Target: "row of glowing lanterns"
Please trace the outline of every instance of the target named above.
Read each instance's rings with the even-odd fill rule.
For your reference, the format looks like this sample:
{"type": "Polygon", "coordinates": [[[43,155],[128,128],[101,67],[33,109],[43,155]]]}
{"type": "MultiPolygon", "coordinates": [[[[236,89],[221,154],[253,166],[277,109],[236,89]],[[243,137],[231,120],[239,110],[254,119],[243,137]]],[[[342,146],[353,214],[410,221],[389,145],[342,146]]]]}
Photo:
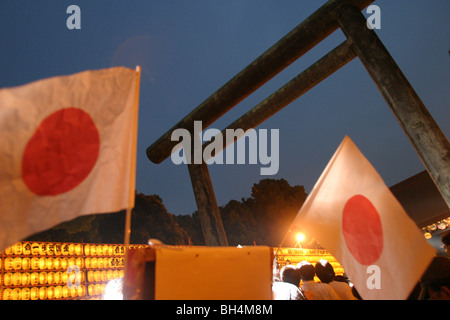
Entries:
{"type": "Polygon", "coordinates": [[[2,260],[0,257],[0,270],[2,269],[8,271],[17,271],[22,270],[26,271],[31,270],[57,270],[61,269],[65,270],[70,266],[76,266],[80,268],[91,269],[116,268],[124,268],[124,257],[91,257],[83,258],[79,257],[77,258],[73,257],[69,258],[49,257],[8,257],[4,259],[4,267],[2,267],[2,260]]]}
{"type": "Polygon", "coordinates": [[[125,249],[124,245],[92,244],[62,243],[30,242],[19,242],[3,250],[5,255],[66,255],[73,256],[71,255],[83,256],[103,256],[124,255],[125,249]]]}
{"type": "Polygon", "coordinates": [[[36,287],[14,288],[5,288],[2,293],[3,297],[3,300],[41,300],[64,299],[78,299],[93,297],[98,297],[103,295],[107,284],[103,283],[97,284],[81,285],[77,287],[71,288],[67,286],[36,287]]]}
{"type": "MultiPolygon", "coordinates": [[[[3,273],[3,280],[2,284],[6,287],[11,286],[25,286],[60,285],[66,285],[68,282],[73,281],[74,273],[64,272],[34,272],[30,273],[26,272],[22,273],[18,272],[10,273],[3,273]]],[[[92,270],[87,272],[87,280],[89,283],[104,282],[124,276],[124,270],[98,270],[94,271],[92,270]]],[[[85,283],[86,277],[84,272],[79,272],[77,280],[81,283],[85,283]]]]}
{"type": "Polygon", "coordinates": [[[431,239],[432,237],[432,233],[435,231],[439,230],[443,230],[447,229],[450,225],[450,217],[443,219],[437,222],[427,226],[423,228],[422,229],[424,236],[427,239],[431,239]]]}

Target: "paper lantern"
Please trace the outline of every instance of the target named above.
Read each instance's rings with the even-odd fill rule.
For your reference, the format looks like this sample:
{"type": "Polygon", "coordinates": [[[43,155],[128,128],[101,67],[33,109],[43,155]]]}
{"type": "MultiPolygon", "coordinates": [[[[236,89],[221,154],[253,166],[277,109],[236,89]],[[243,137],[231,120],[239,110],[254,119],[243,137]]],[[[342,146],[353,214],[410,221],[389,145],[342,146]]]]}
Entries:
{"type": "Polygon", "coordinates": [[[43,285],[47,284],[47,273],[45,272],[40,272],[39,275],[39,282],[42,286],[43,285]]]}
{"type": "Polygon", "coordinates": [[[25,242],[24,244],[23,242],[23,253],[21,254],[26,255],[31,255],[31,244],[29,242],[25,242]]]}
{"type": "Polygon", "coordinates": [[[54,287],[47,287],[47,299],[51,299],[50,300],[54,298],[54,287]]]}
{"type": "Polygon", "coordinates": [[[13,269],[16,270],[21,270],[22,268],[22,259],[19,257],[13,259],[13,269]]]}
{"type": "Polygon", "coordinates": [[[39,254],[42,255],[46,255],[47,251],[47,244],[45,243],[40,243],[39,248],[39,254]]]}
{"type": "Polygon", "coordinates": [[[39,257],[39,269],[41,270],[45,270],[46,266],[46,259],[45,257],[41,257],[40,259],[39,257]]]}
{"type": "Polygon", "coordinates": [[[21,299],[24,300],[30,300],[30,288],[22,288],[21,291],[21,299]]]}
{"type": "Polygon", "coordinates": [[[54,250],[54,244],[50,243],[48,244],[47,245],[47,251],[46,249],[47,255],[54,255],[55,251],[54,250]]]}
{"type": "Polygon", "coordinates": [[[56,271],[57,270],[61,268],[61,259],[59,257],[55,257],[57,258],[54,258],[53,263],[53,267],[56,271]]]}
{"type": "Polygon", "coordinates": [[[22,286],[26,286],[30,285],[31,278],[29,273],[26,272],[21,274],[21,284],[22,286]]]}
{"type": "Polygon", "coordinates": [[[87,269],[91,268],[91,258],[85,258],[84,263],[85,261],[85,268],[87,268],[87,269]]]}
{"type": "Polygon", "coordinates": [[[39,298],[39,288],[37,287],[32,287],[30,290],[30,299],[33,300],[38,300],[39,298]]]}
{"type": "Polygon", "coordinates": [[[54,275],[54,283],[57,284],[62,284],[62,274],[59,270],[58,272],[55,272],[54,275]]]}
{"type": "Polygon", "coordinates": [[[5,270],[10,271],[14,269],[14,258],[10,257],[9,257],[5,259],[5,270]]]}
{"type": "Polygon", "coordinates": [[[10,272],[6,273],[5,273],[3,277],[3,281],[5,286],[11,286],[12,284],[12,273],[8,273],[10,272]]]}
{"type": "Polygon", "coordinates": [[[54,250],[54,254],[57,255],[61,255],[62,253],[62,244],[58,243],[56,245],[55,243],[54,250]]]}
{"type": "Polygon", "coordinates": [[[38,255],[39,253],[39,247],[40,249],[39,243],[35,242],[31,244],[31,254],[34,255],[38,255]]]}
{"type": "Polygon", "coordinates": [[[17,255],[21,255],[23,251],[22,243],[20,242],[19,242],[13,245],[13,254],[17,255]]]}
{"type": "Polygon", "coordinates": [[[33,286],[35,286],[39,284],[39,273],[35,272],[34,272],[30,274],[30,284],[33,286]]]}
{"type": "Polygon", "coordinates": [[[23,258],[21,260],[22,267],[21,265],[22,270],[29,270],[31,267],[31,259],[27,257],[23,258]]]}
{"type": "Polygon", "coordinates": [[[82,255],[82,245],[80,244],[75,244],[74,249],[74,253],[77,255],[82,255]]]}
{"type": "Polygon", "coordinates": [[[39,290],[39,298],[40,300],[44,300],[47,299],[47,288],[45,287],[40,287],[39,290]]]}
{"type": "Polygon", "coordinates": [[[46,258],[46,269],[48,270],[52,270],[53,268],[53,258],[46,258]]]}
{"type": "Polygon", "coordinates": [[[22,280],[21,273],[17,272],[16,272],[12,274],[12,285],[16,286],[20,286],[22,282],[22,280]]]}
{"type": "Polygon", "coordinates": [[[12,289],[8,288],[4,290],[3,293],[3,300],[12,300],[12,289]]]}
{"type": "Polygon", "coordinates": [[[64,298],[68,298],[69,296],[69,288],[67,286],[63,286],[62,289],[62,297],[64,298]]]}
{"type": "Polygon", "coordinates": [[[56,286],[54,289],[54,295],[55,299],[61,299],[62,297],[62,286],[56,286]]]}
{"type": "Polygon", "coordinates": [[[55,284],[55,273],[53,272],[48,272],[47,275],[47,283],[50,284],[55,284]]]}
{"type": "Polygon", "coordinates": [[[85,244],[84,247],[84,253],[86,256],[90,255],[90,248],[89,244],[85,244]]]}

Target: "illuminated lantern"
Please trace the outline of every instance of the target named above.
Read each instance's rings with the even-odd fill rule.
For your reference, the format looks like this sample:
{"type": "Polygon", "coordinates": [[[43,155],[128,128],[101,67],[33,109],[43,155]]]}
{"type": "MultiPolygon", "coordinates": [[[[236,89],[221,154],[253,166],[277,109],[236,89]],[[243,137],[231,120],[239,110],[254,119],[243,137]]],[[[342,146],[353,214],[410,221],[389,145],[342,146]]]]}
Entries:
{"type": "Polygon", "coordinates": [[[119,277],[119,273],[118,270],[114,270],[113,273],[113,279],[115,279],[119,277]]]}
{"type": "Polygon", "coordinates": [[[47,290],[47,299],[53,299],[54,297],[54,287],[48,287],[47,290]]]}
{"type": "Polygon", "coordinates": [[[54,275],[54,283],[57,284],[61,284],[62,282],[62,274],[59,270],[58,272],[55,272],[54,275]]]}
{"type": "Polygon", "coordinates": [[[31,246],[31,254],[34,255],[38,255],[39,253],[39,247],[40,249],[39,243],[35,242],[36,243],[32,243],[31,246]]]}
{"type": "Polygon", "coordinates": [[[55,284],[55,273],[53,272],[48,272],[47,275],[47,283],[50,284],[55,284]]]}
{"type": "Polygon", "coordinates": [[[3,277],[4,285],[7,286],[11,286],[12,284],[12,273],[5,273],[3,277]]]}
{"type": "Polygon", "coordinates": [[[37,287],[32,287],[30,290],[30,299],[33,300],[38,300],[39,298],[39,288],[37,287]]]}
{"type": "Polygon", "coordinates": [[[31,280],[30,278],[30,274],[28,273],[22,273],[21,278],[21,285],[23,286],[27,286],[29,285],[31,280]]]}
{"type": "Polygon", "coordinates": [[[12,300],[12,289],[8,288],[4,290],[3,293],[3,300],[12,300]]]}
{"type": "Polygon", "coordinates": [[[109,263],[109,259],[108,257],[104,257],[103,260],[103,266],[105,269],[110,267],[109,263]]]}
{"type": "Polygon", "coordinates": [[[90,248],[89,244],[85,244],[84,247],[84,253],[86,256],[90,255],[90,248]]]}
{"type": "Polygon", "coordinates": [[[47,299],[47,288],[45,287],[40,287],[39,290],[39,298],[40,300],[44,300],[47,299]]]}
{"type": "Polygon", "coordinates": [[[94,256],[91,260],[91,268],[97,268],[98,266],[98,259],[95,257],[94,256]]]}
{"type": "Polygon", "coordinates": [[[78,297],[82,297],[83,295],[83,289],[81,285],[79,286],[77,286],[76,289],[76,296],[78,297]]]}
{"type": "Polygon", "coordinates": [[[18,257],[16,258],[14,258],[13,263],[13,269],[16,270],[21,270],[22,266],[22,259],[18,257]]]}
{"type": "Polygon", "coordinates": [[[102,270],[101,273],[101,281],[104,282],[108,280],[107,276],[107,272],[106,270],[102,270]]]}
{"type": "Polygon", "coordinates": [[[57,270],[61,268],[61,262],[60,258],[54,258],[53,263],[53,267],[56,271],[57,270]]]}
{"type": "Polygon", "coordinates": [[[118,273],[118,277],[123,277],[124,275],[124,270],[120,270],[118,273]]]}
{"type": "Polygon", "coordinates": [[[96,255],[98,256],[103,255],[103,246],[101,245],[97,245],[96,248],[96,255]]]}
{"type": "Polygon", "coordinates": [[[9,271],[14,269],[14,258],[9,257],[5,259],[5,270],[9,271]]]}
{"type": "Polygon", "coordinates": [[[12,298],[12,300],[20,300],[21,298],[21,290],[20,288],[16,288],[14,289],[13,289],[11,294],[12,298]]]}
{"type": "Polygon", "coordinates": [[[69,264],[69,262],[67,258],[61,258],[60,265],[61,263],[61,267],[60,268],[64,270],[66,270],[68,268],[69,264]]]}
{"type": "Polygon", "coordinates": [[[74,257],[70,257],[68,260],[69,267],[70,266],[74,266],[76,265],[75,261],[76,261],[74,257]]]}
{"type": "Polygon", "coordinates": [[[75,251],[74,244],[70,243],[68,246],[69,255],[73,255],[75,251]]]}
{"type": "Polygon", "coordinates": [[[103,257],[102,259],[101,257],[97,259],[97,264],[98,266],[96,267],[100,268],[103,268],[104,266],[103,261],[103,257]]]}
{"type": "Polygon", "coordinates": [[[30,279],[30,284],[33,286],[35,286],[39,284],[39,273],[35,272],[33,272],[32,274],[31,272],[30,279]]]}
{"type": "Polygon", "coordinates": [[[102,295],[102,286],[99,284],[95,284],[94,291],[95,291],[95,295],[102,295]]]}
{"type": "Polygon", "coordinates": [[[54,290],[54,293],[55,299],[61,299],[62,297],[62,286],[56,286],[54,290]]]}
{"type": "Polygon", "coordinates": [[[67,284],[68,278],[69,276],[67,272],[62,272],[61,275],[61,282],[59,283],[63,284],[67,284]]]}
{"type": "Polygon", "coordinates": [[[24,300],[29,300],[30,298],[30,289],[28,288],[22,288],[21,291],[21,299],[24,300]]]}
{"type": "Polygon", "coordinates": [[[96,282],[100,282],[101,280],[101,272],[98,270],[94,272],[94,281],[96,282]]]}
{"type": "Polygon", "coordinates": [[[27,257],[26,258],[22,258],[21,260],[22,266],[22,270],[29,270],[31,266],[31,259],[27,257]]]}
{"type": "Polygon", "coordinates": [[[17,272],[16,272],[12,274],[12,285],[16,286],[20,286],[22,282],[22,280],[21,273],[17,272]]]}
{"type": "Polygon", "coordinates": [[[53,258],[46,258],[46,269],[48,270],[52,270],[53,268],[53,258]]]}
{"type": "Polygon", "coordinates": [[[62,246],[62,255],[68,255],[69,253],[69,244],[65,243],[62,246]]]}
{"type": "Polygon", "coordinates": [[[39,259],[39,269],[41,270],[45,270],[46,266],[46,258],[42,257],[40,258],[39,259]]]}
{"type": "Polygon", "coordinates": [[[41,285],[45,285],[47,282],[47,273],[45,272],[40,272],[39,275],[39,282],[41,285]]]}
{"type": "Polygon", "coordinates": [[[56,243],[54,247],[54,254],[57,255],[61,255],[62,253],[62,244],[58,243],[56,243]]]}
{"type": "Polygon", "coordinates": [[[19,242],[13,245],[13,254],[17,255],[21,255],[23,251],[22,243],[20,242],[19,242]]]}
{"type": "Polygon", "coordinates": [[[48,245],[47,243],[47,255],[54,255],[55,251],[54,253],[54,245],[53,243],[49,243],[48,245]]]}
{"type": "Polygon", "coordinates": [[[62,297],[64,298],[68,298],[69,296],[69,289],[66,285],[62,287],[62,297]]]}
{"type": "Polygon", "coordinates": [[[113,279],[113,272],[110,268],[108,271],[107,269],[107,280],[109,280],[113,279]]]}
{"type": "Polygon", "coordinates": [[[90,248],[90,254],[91,256],[96,255],[96,247],[95,245],[91,245],[90,248]]]}
{"type": "Polygon", "coordinates": [[[94,296],[95,294],[95,286],[93,285],[88,285],[88,292],[89,296],[94,296]]]}
{"type": "Polygon", "coordinates": [[[89,272],[88,270],[87,276],[88,282],[94,282],[94,271],[90,270],[89,272]]]}
{"type": "Polygon", "coordinates": [[[28,242],[24,242],[22,248],[23,246],[23,253],[21,254],[26,255],[31,255],[31,244],[28,242]]]}
{"type": "Polygon", "coordinates": [[[105,244],[104,246],[103,244],[103,248],[102,252],[103,250],[103,255],[107,255],[111,254],[109,252],[109,246],[105,244]]]}
{"type": "Polygon", "coordinates": [[[84,262],[83,258],[76,258],[75,261],[75,265],[79,267],[80,269],[84,267],[84,263],[82,262],[84,262]]]}
{"type": "Polygon", "coordinates": [[[82,245],[80,244],[75,244],[74,249],[75,254],[77,255],[81,255],[82,253],[82,245]]]}
{"type": "Polygon", "coordinates": [[[91,269],[91,258],[85,258],[85,268],[89,269],[90,267],[91,269]]]}
{"type": "Polygon", "coordinates": [[[4,249],[5,256],[6,255],[12,255],[13,253],[13,248],[14,247],[10,246],[4,249]]]}
{"type": "Polygon", "coordinates": [[[42,255],[46,255],[47,251],[47,244],[45,243],[41,243],[39,247],[39,254],[42,255]]]}
{"type": "Polygon", "coordinates": [[[76,298],[77,292],[75,287],[70,289],[69,288],[69,293],[70,297],[74,298],[75,296],[76,298]]]}

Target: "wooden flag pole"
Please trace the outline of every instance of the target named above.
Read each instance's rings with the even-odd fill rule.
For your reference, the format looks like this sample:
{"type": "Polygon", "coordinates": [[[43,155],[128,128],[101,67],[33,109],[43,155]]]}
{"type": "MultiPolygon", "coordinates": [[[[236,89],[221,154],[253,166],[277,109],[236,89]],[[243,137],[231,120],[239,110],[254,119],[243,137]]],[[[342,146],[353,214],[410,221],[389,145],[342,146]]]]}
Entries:
{"type": "Polygon", "coordinates": [[[130,242],[131,226],[131,215],[135,202],[136,161],[137,145],[138,123],[139,99],[140,87],[141,67],[137,65],[136,69],[137,75],[136,73],[135,100],[134,106],[133,129],[131,143],[131,151],[132,157],[131,161],[132,169],[131,167],[129,186],[130,186],[129,195],[129,200],[127,209],[126,209],[124,237],[125,254],[124,259],[124,273],[126,274],[127,269],[128,255],[130,242]]]}

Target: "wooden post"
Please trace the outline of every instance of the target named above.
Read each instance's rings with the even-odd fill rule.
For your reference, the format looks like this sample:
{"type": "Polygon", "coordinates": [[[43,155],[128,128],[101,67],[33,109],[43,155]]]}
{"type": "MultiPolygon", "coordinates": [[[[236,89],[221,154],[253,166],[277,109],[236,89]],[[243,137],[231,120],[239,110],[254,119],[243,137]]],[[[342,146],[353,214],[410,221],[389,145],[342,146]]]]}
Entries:
{"type": "MultiPolygon", "coordinates": [[[[228,129],[232,130],[241,129],[245,131],[249,129],[254,128],[269,118],[332,74],[356,57],[356,53],[352,50],[351,44],[346,40],[297,76],[267,98],[261,102],[238,119],[225,128],[221,133],[224,138],[228,129]]],[[[223,139],[223,150],[227,147],[227,139],[223,139]]],[[[203,149],[210,145],[214,139],[208,142],[203,145],[203,149]]],[[[221,150],[216,150],[210,155],[213,156],[221,150]]],[[[206,161],[210,159],[203,159],[206,161]]]]}
{"type": "Polygon", "coordinates": [[[188,168],[195,196],[203,234],[205,239],[205,244],[208,246],[228,246],[226,234],[223,225],[210,177],[208,168],[206,163],[203,160],[201,164],[188,164],[188,168]]]}
{"type": "Polygon", "coordinates": [[[450,208],[450,144],[408,81],[373,30],[367,27],[366,20],[357,7],[351,6],[344,6],[339,11],[337,19],[348,40],[352,42],[355,51],[379,89],[408,137],[447,204],[450,208]]]}
{"type": "Polygon", "coordinates": [[[197,107],[150,146],[146,150],[147,156],[153,163],[160,163],[170,155],[177,142],[171,140],[171,133],[178,128],[188,129],[192,134],[194,121],[202,121],[203,127],[207,127],[280,72],[319,43],[339,27],[336,17],[339,8],[344,5],[351,4],[362,10],[376,0],[330,0],[311,15],[235,76],[197,107]]]}

